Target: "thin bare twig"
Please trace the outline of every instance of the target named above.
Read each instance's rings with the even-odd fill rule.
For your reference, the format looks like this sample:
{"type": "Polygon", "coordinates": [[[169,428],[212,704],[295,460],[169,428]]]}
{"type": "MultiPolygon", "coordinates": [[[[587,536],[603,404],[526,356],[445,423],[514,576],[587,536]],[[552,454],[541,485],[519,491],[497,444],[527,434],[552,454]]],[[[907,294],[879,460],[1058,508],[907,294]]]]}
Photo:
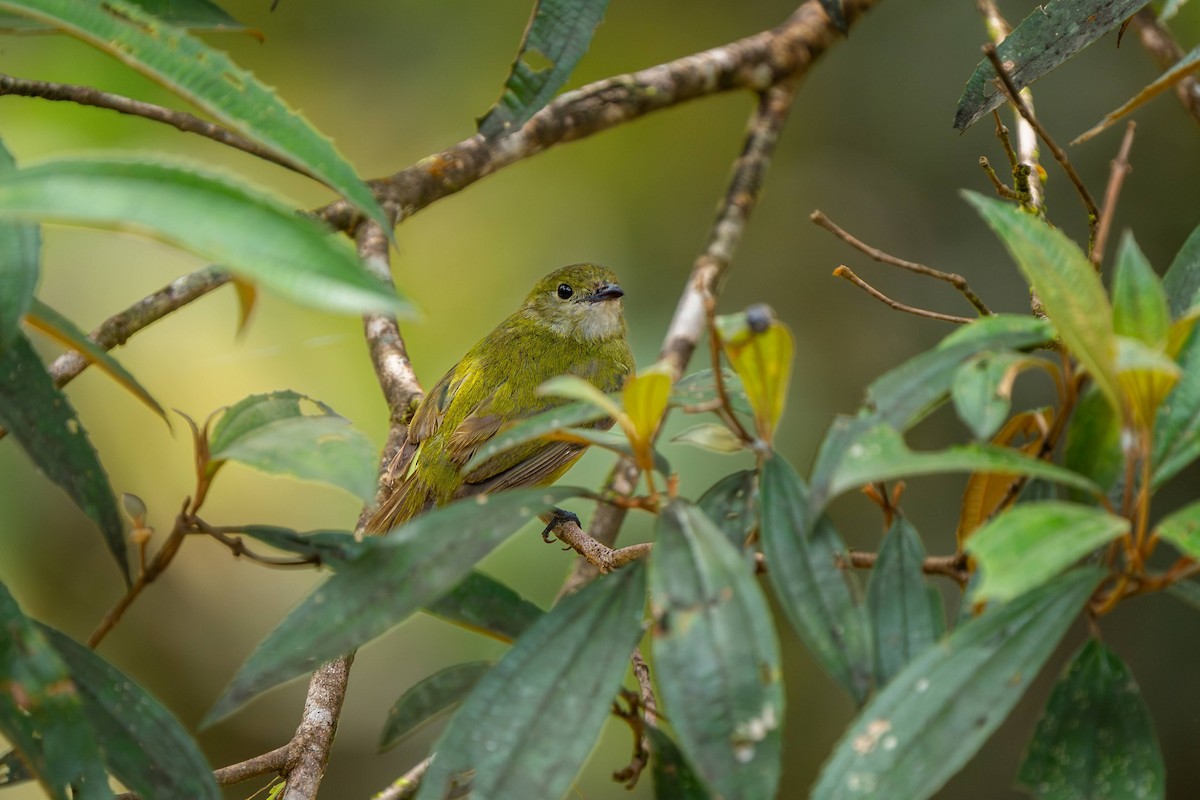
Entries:
{"type": "Polygon", "coordinates": [[[878,262],[893,266],[921,275],[947,282],[954,286],[981,315],[992,315],[991,311],[982,300],[969,286],[965,278],[955,273],[947,273],[919,263],[899,258],[867,244],[858,239],[832,221],[821,210],[815,210],[810,215],[810,221],[824,228],[843,241],[878,262]]]}
{"type": "Polygon", "coordinates": [[[290,748],[288,744],[275,749],[238,764],[220,768],[213,772],[218,785],[230,785],[268,774],[281,772],[286,766],[290,748]]]}
{"type": "Polygon", "coordinates": [[[971,318],[956,316],[910,306],[894,300],[881,292],[859,277],[848,267],[842,265],[833,271],[833,275],[847,280],[881,302],[896,310],[922,317],[958,324],[966,324],[972,322],[971,318]]]}
{"type": "Polygon", "coordinates": [[[178,551],[187,533],[187,528],[181,517],[176,520],[173,530],[155,556],[138,575],[131,586],[115,605],[107,612],[87,640],[87,646],[93,650],[97,647],[118,622],[129,607],[140,595],[142,591],[160,575],[169,565],[178,551]]]}
{"type": "MultiPolygon", "coordinates": [[[[927,556],[922,563],[922,570],[925,574],[949,577],[961,583],[965,582],[969,577],[966,564],[966,556],[961,554],[945,556],[927,556]]],[[[851,567],[863,569],[869,569],[873,568],[878,559],[878,553],[874,552],[850,551],[846,554],[851,567]]]]}
{"type": "Polygon", "coordinates": [[[994,44],[988,43],[982,50],[992,65],[1000,79],[1001,87],[1021,116],[1034,129],[1062,167],[1075,187],[1088,214],[1089,228],[1094,232],[1099,216],[1099,212],[1093,199],[1064,152],[1035,117],[1030,106],[1022,95],[1017,91],[1007,70],[999,58],[994,44]]]}
{"type": "Polygon", "coordinates": [[[371,800],[411,800],[416,794],[420,787],[421,782],[434,757],[430,756],[421,761],[401,777],[394,781],[390,785],[373,796],[371,800]]]}
{"type": "Polygon", "coordinates": [[[24,79],[0,73],[0,96],[9,95],[72,102],[82,105],[112,110],[125,115],[135,116],[169,125],[182,132],[196,134],[313,178],[311,174],[256,143],[218,124],[210,122],[183,111],[178,111],[113,93],[105,92],[89,86],[24,79]]]}
{"type": "Polygon", "coordinates": [[[1020,200],[1020,194],[1016,191],[1005,184],[999,177],[991,165],[986,156],[980,156],[978,163],[992,183],[998,195],[1004,199],[1015,200],[1020,200]]]}
{"type": "Polygon", "coordinates": [[[1137,124],[1131,120],[1128,125],[1116,158],[1112,162],[1109,178],[1104,195],[1103,210],[1097,227],[1090,258],[1093,264],[1098,268],[1103,262],[1107,240],[1115,214],[1118,198],[1125,178],[1131,170],[1129,158],[1137,124]]]}

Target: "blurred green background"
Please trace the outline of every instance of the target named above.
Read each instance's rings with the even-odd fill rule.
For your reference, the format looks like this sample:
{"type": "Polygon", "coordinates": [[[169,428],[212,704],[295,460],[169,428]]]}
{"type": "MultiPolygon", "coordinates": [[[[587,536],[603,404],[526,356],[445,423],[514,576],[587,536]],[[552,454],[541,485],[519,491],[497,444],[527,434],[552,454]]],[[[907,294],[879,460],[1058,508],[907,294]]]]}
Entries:
{"type": "MultiPolygon", "coordinates": [[[[814,207],[883,250],[964,275],[994,310],[1027,312],[1026,290],[998,243],[957,194],[960,188],[989,191],[976,159],[1004,160],[987,120],[961,136],[950,127],[956,99],[979,57],[985,33],[971,2],[884,2],[818,63],[806,79],[723,293],[722,311],[768,301],[796,333],[798,353],[780,448],[804,472],[832,415],[854,411],[869,380],[939,340],[950,328],[889,310],[829,273],[842,262],[901,301],[965,315],[971,308],[949,288],[875,265],[807,221],[814,207]]],[[[428,209],[399,228],[394,277],[423,313],[403,327],[416,368],[426,387],[518,303],[532,282],[555,266],[587,259],[607,263],[621,276],[638,365],[651,365],[683,282],[706,236],[755,98],[737,92],[687,104],[522,162],[428,209]]],[[[467,137],[497,96],[533,5],[527,0],[439,3],[284,0],[273,14],[264,1],[225,7],[266,36],[205,35],[301,110],[367,177],[387,174],[467,137]]],[[[356,319],[312,312],[264,294],[245,339],[235,338],[237,311],[232,291],[224,288],[135,337],[116,354],[166,406],[200,418],[251,393],[290,388],[323,400],[382,443],[387,421],[356,319]]],[[[199,539],[188,542],[170,570],[135,604],[100,651],[152,690],[190,727],[195,724],[255,644],[320,577],[310,572],[267,572],[199,539]]],[[[57,488],[38,475],[11,439],[0,445],[0,573],[27,613],[83,639],[122,590],[99,536],[57,488]]],[[[444,665],[501,653],[500,646],[422,615],[359,652],[323,797],[367,797],[422,758],[440,724],[382,756],[374,746],[389,705],[410,684],[444,665]]],[[[1130,663],[1156,716],[1172,797],[1200,797],[1200,689],[1192,678],[1200,656],[1197,618],[1164,597],[1125,606],[1100,625],[1106,640],[1130,663]]],[[[95,148],[174,154],[216,165],[273,188],[304,209],[329,201],[328,192],[300,177],[210,142],[110,112],[19,98],[0,100],[0,134],[20,162],[95,148]]],[[[660,63],[776,25],[795,7],[786,2],[614,2],[570,86],[660,63]]],[[[1195,126],[1169,94],[1138,113],[1139,131],[1114,231],[1130,228],[1160,272],[1200,218],[1200,159],[1195,126]]],[[[192,487],[191,443],[181,423],[171,432],[110,380],[91,370],[68,388],[118,491],[138,493],[163,531],[192,487]]],[[[167,247],[129,236],[47,228],[40,296],[86,329],[200,263],[167,247]]],[[[1035,87],[1038,114],[1064,143],[1151,81],[1157,72],[1130,33],[1118,50],[1111,35],[1035,87]]],[[[304,529],[353,526],[358,504],[337,490],[262,476],[235,465],[223,471],[204,509],[216,524],[267,522],[304,529]]],[[[803,796],[853,711],[784,627],[788,708],[783,798],[803,796]]],[[[177,107],[174,97],[106,56],[64,36],[0,37],[0,69],[18,76],[81,83],[177,107]]],[[[272,692],[198,737],[214,766],[240,760],[286,742],[298,721],[304,681],[272,692]]],[[[1062,652],[1008,722],[940,796],[1007,797],[1021,749],[1063,657],[1062,652]]],[[[483,565],[545,608],[572,562],[529,528],[502,547],[483,565]]],[[[912,481],[903,506],[933,553],[950,552],[963,478],[912,481]]],[[[628,760],[628,731],[612,723],[578,782],[578,797],[651,797],[649,774],[631,795],[607,778],[628,760]]],[[[667,445],[686,496],[696,497],[716,478],[749,462],[667,445]]],[[[835,517],[851,546],[874,549],[881,535],[878,515],[858,496],[835,503],[835,517]]],[[[1075,165],[1099,197],[1121,134],[1114,130],[1070,152],[1075,165]]],[[[1047,163],[1051,219],[1078,239],[1085,231],[1082,208],[1057,166],[1047,163]]],[[[968,437],[950,413],[939,413],[914,431],[912,444],[929,448],[968,437]]],[[[566,480],[597,486],[611,461],[593,452],[566,480]]],[[[1196,40],[1198,10],[1192,4],[1175,26],[1186,48],[1196,40]]],[[[629,542],[649,535],[647,520],[634,516],[625,531],[629,542]]],[[[1045,387],[1029,377],[1018,391],[1031,403],[1045,387]]],[[[1026,2],[1001,5],[1015,22],[1035,7],[1026,2]]],[[[248,797],[255,785],[227,789],[227,798],[248,797]]],[[[1176,481],[1194,497],[1195,472],[1176,481]]],[[[4,797],[37,797],[36,790],[15,790],[4,797]]]]}

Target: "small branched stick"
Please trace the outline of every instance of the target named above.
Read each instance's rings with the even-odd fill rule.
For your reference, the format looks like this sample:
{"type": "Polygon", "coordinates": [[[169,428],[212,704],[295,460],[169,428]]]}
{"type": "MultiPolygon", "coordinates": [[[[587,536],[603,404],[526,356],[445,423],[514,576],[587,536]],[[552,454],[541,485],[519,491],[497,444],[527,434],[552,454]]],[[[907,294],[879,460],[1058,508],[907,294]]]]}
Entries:
{"type": "Polygon", "coordinates": [[[866,282],[845,265],[840,265],[832,274],[847,280],[881,302],[896,310],[922,317],[959,324],[967,324],[972,322],[972,318],[951,315],[906,305],[889,297],[866,282]]]}
{"type": "Polygon", "coordinates": [[[1103,262],[1107,240],[1115,213],[1118,198],[1125,178],[1132,169],[1129,163],[1129,157],[1137,124],[1132,120],[1127,125],[1126,132],[1116,158],[1113,160],[1103,202],[1103,209],[1090,254],[1091,261],[1098,268],[1103,262]]]}
{"type": "MultiPolygon", "coordinates": [[[[922,571],[929,575],[938,575],[951,578],[964,586],[969,578],[967,567],[967,557],[963,554],[942,556],[927,556],[922,563],[922,571]]],[[[862,569],[868,569],[873,568],[878,559],[878,552],[850,551],[846,555],[849,561],[849,566],[862,569]]]]}

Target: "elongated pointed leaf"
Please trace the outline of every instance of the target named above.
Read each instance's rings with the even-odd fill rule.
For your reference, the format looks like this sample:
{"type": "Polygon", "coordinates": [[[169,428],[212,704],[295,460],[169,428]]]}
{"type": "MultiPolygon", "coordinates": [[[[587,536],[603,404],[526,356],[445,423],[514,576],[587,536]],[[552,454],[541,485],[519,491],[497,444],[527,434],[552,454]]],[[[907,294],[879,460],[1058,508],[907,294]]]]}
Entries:
{"type": "Polygon", "coordinates": [[[171,713],[133,680],[89,649],[56,630],[42,625],[42,632],[66,664],[82,698],[84,711],[102,747],[104,760],[112,774],[142,797],[171,797],[216,800],[221,797],[210,767],[196,743],[171,713]]]}
{"type": "Polygon", "coordinates": [[[724,454],[730,454],[746,449],[747,445],[732,431],[725,424],[713,423],[705,423],[692,427],[671,438],[671,442],[687,444],[709,451],[724,454]]]}
{"type": "MultiPolygon", "coordinates": [[[[0,221],[0,355],[4,352],[10,341],[17,335],[18,325],[32,302],[39,275],[40,253],[40,231],[37,225],[25,222],[0,221]]],[[[15,162],[0,139],[0,180],[5,180],[15,169],[15,162]]]]}
{"type": "Polygon", "coordinates": [[[876,425],[853,438],[838,444],[843,448],[840,461],[829,478],[829,484],[824,490],[823,503],[849,489],[869,483],[922,475],[952,472],[982,472],[1019,475],[1045,479],[1088,492],[1098,492],[1098,487],[1085,477],[1048,462],[1027,456],[1019,451],[1008,448],[977,444],[958,446],[935,452],[915,452],[908,448],[899,432],[886,425],[876,425]]]}
{"type": "Polygon", "coordinates": [[[1092,638],[1080,649],[1053,690],[1018,773],[1017,781],[1039,800],[1089,800],[1102,797],[1108,800],[1152,800],[1165,797],[1164,765],[1150,712],[1128,667],[1100,642],[1092,638]]]}
{"type": "Polygon", "coordinates": [[[649,370],[627,378],[622,393],[623,406],[632,426],[635,441],[649,442],[657,429],[666,411],[671,389],[671,376],[664,372],[649,370]]]}
{"type": "Polygon", "coordinates": [[[184,161],[160,162],[107,158],[49,160],[17,170],[0,183],[0,219],[55,222],[138,233],[175,245],[252,278],[300,303],[341,312],[404,311],[408,308],[391,289],[363,269],[350,243],[333,235],[272,196],[184,161]]]}
{"type": "Polygon", "coordinates": [[[133,376],[113,357],[93,341],[71,321],[34,297],[27,318],[31,326],[36,328],[68,347],[79,351],[84,358],[98,367],[157,414],[170,425],[165,410],[133,376]]]}
{"type": "Polygon", "coordinates": [[[1113,319],[1114,331],[1117,335],[1132,337],[1152,347],[1161,348],[1166,342],[1171,319],[1166,296],[1156,273],[1134,239],[1132,233],[1127,231],[1122,237],[1118,251],[1113,282],[1113,319]]]}
{"type": "Polygon", "coordinates": [[[280,550],[302,556],[318,559],[321,564],[336,567],[361,555],[369,547],[348,531],[326,530],[299,532],[292,529],[274,526],[258,525],[250,525],[239,528],[237,532],[280,550]]]}
{"type": "Polygon", "coordinates": [[[233,711],[251,697],[291,678],[312,671],[319,664],[349,652],[390,629],[424,605],[432,604],[459,583],[482,557],[520,526],[560,501],[585,492],[568,486],[542,489],[521,489],[466,499],[422,515],[382,537],[367,540],[371,545],[362,555],[345,564],[311,594],[259,645],[205,719],[208,725],[233,711]]]}
{"type": "Polygon", "coordinates": [[[915,529],[904,517],[898,517],[886,535],[871,573],[867,591],[867,604],[870,614],[874,648],[876,686],[883,687],[913,659],[933,644],[938,637],[939,631],[932,604],[922,569],[925,550],[915,529]]]}
{"type": "Polygon", "coordinates": [[[646,588],[645,567],[639,562],[596,581],[564,599],[533,626],[477,684],[435,746],[437,755],[422,782],[417,800],[432,800],[456,796],[464,785],[469,785],[473,796],[501,800],[562,797],[594,745],[627,668],[629,656],[641,637],[646,588]]]}
{"type": "Polygon", "coordinates": [[[990,439],[998,430],[1008,416],[1011,409],[1011,390],[1017,371],[1038,361],[1023,354],[1007,351],[980,354],[971,359],[956,371],[952,386],[952,396],[958,416],[971,430],[977,439],[984,440],[990,439]]]}
{"type": "Polygon", "coordinates": [[[1168,300],[1172,317],[1177,319],[1183,316],[1197,302],[1197,294],[1200,290],[1200,226],[1196,227],[1189,236],[1173,260],[1163,278],[1162,284],[1168,300]]]}
{"type": "Polygon", "coordinates": [[[495,664],[491,661],[471,661],[444,668],[413,685],[400,697],[389,711],[378,747],[380,751],[391,748],[422,726],[460,703],[471,691],[479,681],[495,664]]]}
{"type": "Polygon", "coordinates": [[[743,338],[733,339],[723,338],[723,347],[727,358],[741,379],[749,404],[753,408],[758,435],[765,441],[770,442],[784,409],[794,353],[794,338],[789,328],[778,321],[771,321],[765,329],[743,338]]]}
{"type": "Polygon", "coordinates": [[[127,584],[130,580],[124,531],[114,495],[98,456],[67,397],[57,389],[28,340],[19,334],[0,356],[0,424],[6,427],[40,470],[63,489],[77,506],[97,525],[127,584]]]}
{"type": "Polygon", "coordinates": [[[1033,290],[1037,293],[1048,316],[1071,353],[1087,368],[1096,384],[1118,409],[1122,405],[1115,375],[1116,346],[1113,331],[1112,310],[1098,274],[1081,250],[1060,231],[1013,205],[968,191],[962,193],[966,200],[973,205],[1005,245],[1033,290]]]}
{"type": "MultiPolygon", "coordinates": [[[[703,407],[719,399],[713,369],[705,369],[681,378],[672,388],[670,402],[672,406],[685,407],[703,407]]],[[[721,373],[724,390],[732,408],[736,411],[752,416],[753,412],[740,378],[730,369],[722,368],[721,373]]]]}
{"type": "Polygon", "coordinates": [[[38,627],[22,613],[4,583],[0,583],[0,651],[0,733],[16,746],[25,763],[54,800],[72,798],[112,798],[94,733],[85,716],[80,694],[66,665],[38,627]]]}
{"type": "Polygon", "coordinates": [[[1140,90],[1135,96],[1118,108],[1108,114],[1097,124],[1074,139],[1070,144],[1074,145],[1089,140],[1153,98],[1170,88],[1200,68],[1200,48],[1195,48],[1173,64],[1158,78],[1140,90]]]}
{"type": "Polygon", "coordinates": [[[1200,502],[1194,502],[1174,512],[1160,522],[1156,529],[1157,536],[1173,544],[1183,554],[1195,559],[1200,559],[1200,502]]]}
{"type": "Polygon", "coordinates": [[[185,30],[153,16],[127,0],[107,0],[102,4],[82,3],[71,0],[0,0],[0,9],[14,11],[52,25],[104,51],[185,98],[230,127],[259,143],[342,195],[390,234],[392,227],[371,192],[333,144],[248,71],[185,30]]]}
{"type": "MultiPolygon", "coordinates": [[[[1119,414],[1095,387],[1089,387],[1082,395],[1072,414],[1063,461],[1064,466],[1091,479],[1106,493],[1110,491],[1121,474],[1124,462],[1120,441],[1121,425],[1119,414]]],[[[1084,500],[1083,494],[1076,492],[1076,499],[1084,500]]]]}
{"type": "Polygon", "coordinates": [[[425,608],[427,612],[453,623],[485,634],[504,642],[514,642],[545,613],[535,604],[524,598],[509,586],[481,572],[473,570],[454,588],[425,608]]]}
{"type": "Polygon", "coordinates": [[[1152,487],[1156,489],[1200,456],[1200,336],[1193,332],[1176,359],[1180,369],[1180,378],[1159,409],[1154,430],[1154,443],[1152,453],[1153,472],[1152,487]]]}
{"type": "Polygon", "coordinates": [[[609,0],[538,0],[530,22],[500,99],[479,121],[479,132],[488,138],[496,138],[517,129],[552,99],[559,88],[566,82],[575,66],[587,50],[594,32],[604,16],[609,0]]]}
{"type": "Polygon", "coordinates": [[[763,463],[761,483],[761,543],[768,566],[768,577],[795,630],[822,667],[861,706],[870,691],[872,663],[869,623],[852,576],[840,566],[848,551],[829,518],[811,507],[807,490],[801,479],[781,455],[775,453],[763,463]]]}
{"type": "Polygon", "coordinates": [[[741,554],[703,513],[685,501],[675,500],[660,512],[654,553],[650,565],[651,605],[655,623],[652,642],[664,709],[690,762],[716,794],[729,800],[774,797],[779,778],[784,700],[778,648],[767,602],[741,554]]]}
{"type": "Polygon", "coordinates": [[[519,445],[542,438],[549,433],[568,429],[606,418],[606,414],[589,403],[575,402],[562,405],[526,418],[501,431],[489,439],[475,453],[462,470],[465,475],[497,455],[519,445]]]}
{"type": "MultiPolygon", "coordinates": [[[[1146,0],[1052,0],[1036,7],[998,46],[997,53],[1018,90],[1032,84],[1121,23],[1146,4],[1146,0]]],[[[995,84],[998,78],[989,60],[983,58],[972,74],[959,100],[954,122],[955,129],[964,130],[1004,101],[1005,95],[995,84]]]]}
{"type": "Polygon", "coordinates": [[[888,797],[922,800],[931,796],[973,756],[1025,692],[1101,579],[1099,570],[1081,569],[960,625],[947,639],[918,656],[861,711],[826,763],[811,796],[816,800],[842,800],[852,798],[888,797]]]}
{"type": "Polygon", "coordinates": [[[617,400],[607,395],[591,383],[580,377],[572,375],[562,375],[547,381],[537,388],[538,394],[561,397],[592,405],[596,409],[615,419],[622,417],[622,410],[617,400]]]}
{"type": "MultiPolygon", "coordinates": [[[[194,31],[245,31],[245,27],[219,7],[207,0],[127,0],[168,23],[194,31]]],[[[30,18],[8,13],[0,13],[0,32],[8,31],[21,33],[55,31],[53,26],[30,18]]]]}
{"type": "Polygon", "coordinates": [[[744,470],[727,475],[707,490],[696,502],[701,511],[718,526],[736,549],[744,549],[754,532],[758,529],[759,511],[759,482],[757,470],[744,470]]]}
{"type": "Polygon", "coordinates": [[[654,800],[710,800],[711,796],[704,785],[673,740],[660,728],[648,726],[645,731],[650,743],[652,772],[654,783],[654,800]]]}

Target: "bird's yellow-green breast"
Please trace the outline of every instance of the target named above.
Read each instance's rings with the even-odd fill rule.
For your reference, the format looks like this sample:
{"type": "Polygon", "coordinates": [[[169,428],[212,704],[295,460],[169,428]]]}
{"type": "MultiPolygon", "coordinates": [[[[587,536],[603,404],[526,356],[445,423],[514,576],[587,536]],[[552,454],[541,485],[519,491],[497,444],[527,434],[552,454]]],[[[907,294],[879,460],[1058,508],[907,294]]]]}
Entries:
{"type": "Polygon", "coordinates": [[[556,270],[537,282],[520,308],[474,346],[426,395],[413,417],[397,469],[397,483],[367,527],[374,532],[384,531],[434,505],[444,504],[458,497],[520,486],[551,484],[582,455],[583,446],[563,442],[533,441],[498,455],[465,475],[460,471],[479,447],[509,423],[565,402],[536,393],[543,382],[562,374],[578,375],[606,392],[618,390],[635,365],[627,340],[621,298],[624,293],[611,269],[593,264],[576,264],[556,270]]]}

